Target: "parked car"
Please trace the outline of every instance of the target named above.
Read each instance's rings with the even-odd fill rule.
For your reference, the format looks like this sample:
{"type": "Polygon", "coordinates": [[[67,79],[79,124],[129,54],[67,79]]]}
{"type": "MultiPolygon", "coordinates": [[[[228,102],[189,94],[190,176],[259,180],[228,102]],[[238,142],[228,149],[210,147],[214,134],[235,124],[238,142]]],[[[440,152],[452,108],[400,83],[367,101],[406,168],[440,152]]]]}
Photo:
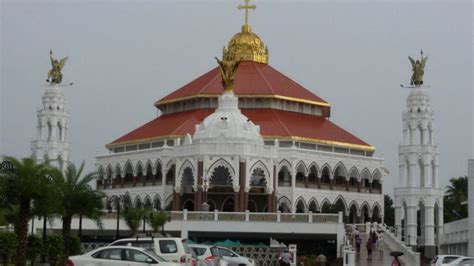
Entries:
{"type": "Polygon", "coordinates": [[[447,265],[453,266],[466,265],[474,265],[474,257],[460,257],[448,263],[447,265]]]}
{"type": "Polygon", "coordinates": [[[431,266],[441,266],[450,265],[449,263],[456,259],[457,259],[463,256],[455,255],[438,255],[432,259],[430,263],[431,266]]]}
{"type": "Polygon", "coordinates": [[[219,265],[219,261],[224,261],[227,265],[232,266],[254,266],[255,262],[252,259],[241,256],[231,250],[224,247],[193,244],[192,244],[191,243],[190,248],[198,255],[199,265],[219,265]]]}
{"type": "Polygon", "coordinates": [[[143,248],[127,246],[107,246],[89,252],[82,255],[68,257],[67,266],[142,266],[149,265],[172,266],[179,265],[179,264],[168,262],[163,258],[154,253],[154,251],[143,248]]]}
{"type": "Polygon", "coordinates": [[[187,239],[177,238],[158,238],[146,237],[144,238],[131,238],[119,239],[108,245],[111,246],[128,246],[141,247],[147,249],[151,249],[158,255],[162,257],[168,261],[180,263],[186,265],[192,265],[192,256],[190,250],[188,246],[187,239]]]}

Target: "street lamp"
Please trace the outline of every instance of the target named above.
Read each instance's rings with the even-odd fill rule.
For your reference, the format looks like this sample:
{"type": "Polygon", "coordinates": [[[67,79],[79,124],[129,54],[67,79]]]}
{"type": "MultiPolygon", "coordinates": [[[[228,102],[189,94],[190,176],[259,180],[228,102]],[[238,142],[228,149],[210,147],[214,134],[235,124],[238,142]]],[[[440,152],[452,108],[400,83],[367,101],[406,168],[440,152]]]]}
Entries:
{"type": "Polygon", "coordinates": [[[116,229],[116,239],[119,239],[119,228],[120,216],[120,212],[121,206],[120,208],[120,203],[123,199],[123,195],[119,195],[121,196],[115,196],[109,199],[108,202],[109,206],[108,207],[108,212],[111,213],[112,213],[112,203],[116,203],[117,208],[117,212],[116,229]]]}

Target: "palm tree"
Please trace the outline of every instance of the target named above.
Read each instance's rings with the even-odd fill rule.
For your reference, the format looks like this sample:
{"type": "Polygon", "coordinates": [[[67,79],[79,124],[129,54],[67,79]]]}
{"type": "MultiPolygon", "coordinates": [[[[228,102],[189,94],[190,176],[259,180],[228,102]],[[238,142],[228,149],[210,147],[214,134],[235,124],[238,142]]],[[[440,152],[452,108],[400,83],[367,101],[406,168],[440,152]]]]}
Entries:
{"type": "Polygon", "coordinates": [[[160,211],[158,212],[150,212],[149,217],[147,221],[149,225],[153,228],[153,232],[156,233],[158,233],[159,229],[162,228],[167,221],[168,219],[168,215],[166,212],[160,211]]]}
{"type": "Polygon", "coordinates": [[[89,185],[97,176],[94,171],[83,176],[84,163],[83,161],[78,170],[75,165],[71,163],[69,164],[64,172],[57,170],[53,178],[55,186],[58,188],[58,205],[57,212],[62,218],[62,232],[64,244],[64,259],[67,259],[70,253],[70,247],[71,235],[70,237],[72,219],[74,215],[80,215],[94,219],[100,223],[101,210],[103,209],[103,198],[106,196],[101,192],[92,189],[89,185]]]}
{"type": "Polygon", "coordinates": [[[132,236],[137,234],[137,232],[141,222],[145,214],[145,209],[139,208],[126,208],[125,211],[121,212],[121,215],[127,225],[131,231],[132,232],[132,236]]]}
{"type": "Polygon", "coordinates": [[[463,205],[461,204],[467,201],[468,197],[468,180],[467,175],[463,177],[453,178],[449,180],[452,185],[446,186],[444,201],[444,211],[445,209],[444,217],[444,221],[447,222],[453,221],[464,218],[468,217],[467,208],[467,204],[463,205]]]}
{"type": "Polygon", "coordinates": [[[0,170],[0,183],[4,189],[6,186],[10,196],[8,200],[11,205],[18,205],[18,215],[15,221],[15,232],[17,235],[16,266],[21,266],[26,265],[26,253],[28,241],[27,237],[28,231],[28,222],[31,216],[32,210],[32,203],[35,201],[40,202],[41,200],[51,196],[50,192],[53,188],[49,178],[55,171],[47,165],[42,163],[37,163],[35,159],[31,158],[26,158],[19,160],[12,157],[6,157],[5,160],[9,161],[13,166],[14,171],[6,171],[0,170]]]}

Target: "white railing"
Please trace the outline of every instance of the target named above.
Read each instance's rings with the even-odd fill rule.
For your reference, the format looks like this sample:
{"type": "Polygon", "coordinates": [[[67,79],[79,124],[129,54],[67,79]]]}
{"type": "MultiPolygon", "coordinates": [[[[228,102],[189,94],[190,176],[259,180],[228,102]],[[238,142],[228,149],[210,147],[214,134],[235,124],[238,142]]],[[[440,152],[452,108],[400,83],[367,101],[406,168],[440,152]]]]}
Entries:
{"type": "Polygon", "coordinates": [[[411,247],[407,246],[391,232],[389,228],[382,226],[384,225],[377,224],[377,230],[383,231],[384,241],[387,247],[392,251],[400,251],[405,254],[399,257],[402,262],[406,265],[420,265],[420,252],[414,252],[411,247]]]}
{"type": "Polygon", "coordinates": [[[323,214],[308,212],[310,213],[283,213],[279,212],[273,213],[258,213],[246,211],[247,212],[220,212],[216,210],[212,212],[198,212],[183,210],[185,211],[171,211],[170,216],[171,220],[196,221],[228,221],[251,222],[272,222],[311,223],[340,223],[339,214],[323,214]]]}

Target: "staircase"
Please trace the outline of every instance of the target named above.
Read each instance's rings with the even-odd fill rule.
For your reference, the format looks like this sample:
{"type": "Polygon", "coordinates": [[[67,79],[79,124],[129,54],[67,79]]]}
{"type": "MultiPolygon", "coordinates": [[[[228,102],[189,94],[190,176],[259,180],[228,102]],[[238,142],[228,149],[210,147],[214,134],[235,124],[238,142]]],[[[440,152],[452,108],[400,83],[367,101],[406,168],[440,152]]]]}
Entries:
{"type": "Polygon", "coordinates": [[[390,266],[393,259],[393,257],[389,255],[390,251],[384,243],[381,244],[384,245],[384,253],[380,253],[376,246],[372,249],[372,254],[371,258],[368,258],[368,254],[367,252],[366,245],[368,237],[368,233],[362,233],[358,236],[360,236],[362,240],[360,252],[359,254],[356,254],[356,265],[364,266],[367,265],[390,266]]]}

